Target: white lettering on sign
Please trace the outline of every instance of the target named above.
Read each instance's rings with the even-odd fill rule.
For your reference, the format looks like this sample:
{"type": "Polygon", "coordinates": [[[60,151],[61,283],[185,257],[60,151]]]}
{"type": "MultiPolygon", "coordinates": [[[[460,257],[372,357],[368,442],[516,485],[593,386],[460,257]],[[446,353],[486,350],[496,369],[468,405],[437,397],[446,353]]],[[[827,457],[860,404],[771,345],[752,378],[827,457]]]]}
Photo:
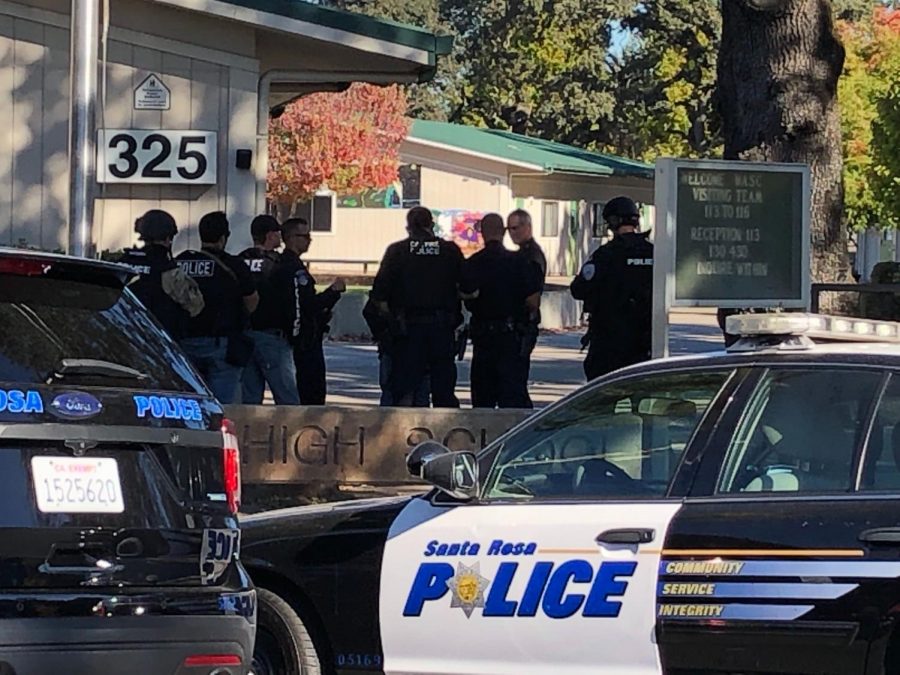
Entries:
{"type": "Polygon", "coordinates": [[[98,183],[186,184],[207,185],[216,183],[217,165],[217,133],[208,131],[189,131],[107,129],[98,131],[98,183]]]}
{"type": "Polygon", "coordinates": [[[171,106],[171,93],[169,89],[161,80],[157,75],[151,73],[134,91],[134,109],[139,110],[169,110],[171,106]]]}

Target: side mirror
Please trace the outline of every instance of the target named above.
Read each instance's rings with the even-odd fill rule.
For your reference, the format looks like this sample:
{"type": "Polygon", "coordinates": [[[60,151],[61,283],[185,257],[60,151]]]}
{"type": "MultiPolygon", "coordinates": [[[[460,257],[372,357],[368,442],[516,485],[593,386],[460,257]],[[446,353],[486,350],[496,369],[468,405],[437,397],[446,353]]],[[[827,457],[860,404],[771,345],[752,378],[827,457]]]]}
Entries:
{"type": "Polygon", "coordinates": [[[467,500],[475,498],[478,493],[478,464],[475,454],[470,452],[454,452],[435,441],[426,441],[414,447],[407,459],[407,466],[411,476],[425,481],[456,499],[467,500]]]}

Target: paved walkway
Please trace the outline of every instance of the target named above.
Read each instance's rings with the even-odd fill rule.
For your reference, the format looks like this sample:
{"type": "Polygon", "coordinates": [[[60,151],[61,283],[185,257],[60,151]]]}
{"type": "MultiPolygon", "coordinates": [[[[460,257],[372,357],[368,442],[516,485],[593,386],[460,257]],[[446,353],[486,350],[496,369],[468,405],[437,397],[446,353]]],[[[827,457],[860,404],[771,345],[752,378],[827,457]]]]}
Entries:
{"type": "MultiPolygon", "coordinates": [[[[530,393],[537,406],[543,406],[556,400],[584,383],[582,364],[585,355],[580,350],[580,341],[583,331],[566,331],[562,332],[546,332],[541,335],[532,360],[530,393]]],[[[374,345],[345,342],[327,342],[325,348],[328,373],[329,403],[345,405],[377,405],[380,395],[378,384],[378,360],[374,345]]],[[[673,313],[670,322],[670,348],[672,355],[699,353],[718,350],[722,345],[721,334],[715,321],[715,316],[707,312],[693,312],[673,313]]],[[[457,394],[463,406],[470,406],[469,375],[471,348],[469,344],[465,360],[458,363],[458,378],[457,394]]]]}

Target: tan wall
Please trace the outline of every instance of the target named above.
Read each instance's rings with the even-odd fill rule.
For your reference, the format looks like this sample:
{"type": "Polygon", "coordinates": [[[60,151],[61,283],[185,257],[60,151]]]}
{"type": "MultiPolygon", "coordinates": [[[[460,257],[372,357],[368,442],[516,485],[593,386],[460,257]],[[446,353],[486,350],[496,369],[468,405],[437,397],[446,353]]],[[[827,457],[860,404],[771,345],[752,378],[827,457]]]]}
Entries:
{"type": "MultiPolygon", "coordinates": [[[[380,260],[386,247],[391,243],[405,237],[405,209],[380,209],[340,208],[335,210],[332,233],[315,233],[313,246],[308,255],[310,259],[339,260],[380,260]]],[[[510,204],[508,188],[501,178],[451,166],[440,167],[435,163],[425,164],[417,157],[401,155],[402,161],[422,163],[421,190],[422,204],[433,209],[463,209],[506,212],[510,204]]],[[[360,265],[345,266],[328,264],[328,269],[360,271],[360,265]]]]}
{"type": "MultiPolygon", "coordinates": [[[[257,80],[256,63],[245,57],[197,45],[217,42],[212,35],[194,35],[191,44],[145,35],[113,25],[110,34],[107,73],[107,104],[97,128],[174,129],[212,130],[218,132],[218,184],[204,187],[102,185],[95,211],[94,234],[98,249],[119,249],[134,242],[133,221],[150,207],[171,210],[185,233],[175,242],[178,249],[197,244],[195,225],[202,214],[211,210],[225,210],[236,225],[235,247],[249,242],[246,224],[255,212],[255,174],[232,168],[235,149],[255,147],[257,80]],[[151,72],[157,73],[172,91],[172,105],[169,111],[133,111],[133,90],[151,72]]],[[[52,250],[65,248],[67,236],[67,150],[69,103],[69,48],[67,2],[41,0],[39,8],[0,0],[0,245],[28,245],[52,250]]],[[[160,9],[163,14],[147,13],[148,4],[129,0],[113,0],[112,16],[124,16],[131,25],[142,17],[163,27],[163,18],[187,18],[186,13],[160,9]]],[[[241,41],[247,36],[232,34],[226,29],[218,44],[241,41]]],[[[179,34],[191,26],[189,19],[169,34],[179,34]]],[[[207,34],[215,26],[205,23],[207,34]]]]}

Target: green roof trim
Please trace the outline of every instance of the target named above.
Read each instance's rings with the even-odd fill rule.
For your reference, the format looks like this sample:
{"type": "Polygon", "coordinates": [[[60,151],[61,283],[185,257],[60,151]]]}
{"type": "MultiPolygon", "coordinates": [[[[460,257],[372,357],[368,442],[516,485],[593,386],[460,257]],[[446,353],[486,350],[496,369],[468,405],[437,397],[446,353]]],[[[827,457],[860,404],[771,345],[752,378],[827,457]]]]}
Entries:
{"type": "Polygon", "coordinates": [[[228,4],[281,16],[381,40],[412,48],[430,52],[434,61],[436,57],[449,54],[452,50],[453,36],[440,36],[418,27],[356,13],[326,7],[302,0],[222,0],[228,4]]]}
{"type": "Polygon", "coordinates": [[[566,173],[602,176],[617,176],[654,179],[654,167],[649,164],[616,156],[587,151],[576,147],[501,130],[495,130],[441,122],[414,120],[409,134],[411,138],[452,147],[489,156],[498,160],[531,165],[551,173],[566,173]]]}

